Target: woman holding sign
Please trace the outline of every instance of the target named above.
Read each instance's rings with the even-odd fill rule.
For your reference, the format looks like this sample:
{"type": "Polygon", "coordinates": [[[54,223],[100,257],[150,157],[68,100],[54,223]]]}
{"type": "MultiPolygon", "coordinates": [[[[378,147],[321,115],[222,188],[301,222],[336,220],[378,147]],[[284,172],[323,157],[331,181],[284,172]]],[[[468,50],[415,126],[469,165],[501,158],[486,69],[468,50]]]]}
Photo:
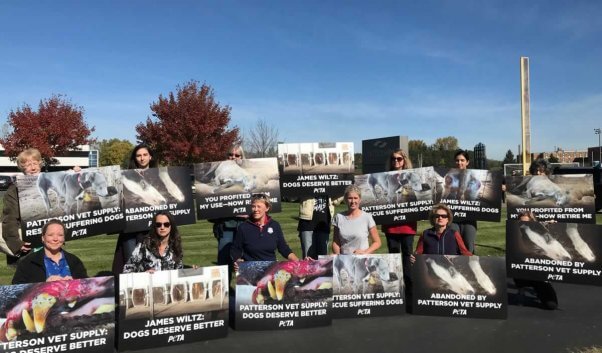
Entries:
{"type": "Polygon", "coordinates": [[[45,282],[86,278],[87,274],[86,270],[80,259],[76,256],[67,252],[62,248],[65,242],[65,226],[59,219],[51,219],[42,227],[42,242],[43,246],[42,250],[36,251],[31,253],[20,260],[13,278],[12,284],[16,284],[45,282]]]}
{"type": "Polygon", "coordinates": [[[233,241],[230,254],[233,261],[235,270],[238,271],[238,262],[247,261],[276,261],[276,249],[285,258],[289,260],[297,261],[298,257],[294,254],[288,245],[284,237],[280,224],[268,216],[268,212],[271,206],[269,199],[266,195],[260,194],[254,194],[251,199],[251,207],[252,211],[249,219],[239,225],[233,241]]]}
{"type": "MultiPolygon", "coordinates": [[[[411,281],[411,266],[410,257],[413,251],[414,237],[417,232],[417,221],[412,221],[382,226],[382,230],[385,234],[389,253],[401,253],[402,255],[404,282],[406,286],[406,293],[411,293],[412,284],[411,281]]],[[[398,149],[391,152],[388,164],[388,171],[400,171],[406,169],[412,169],[412,163],[409,157],[403,149],[398,149]]]]}
{"type": "MultiPolygon", "coordinates": [[[[475,249],[475,244],[477,233],[477,222],[470,220],[465,220],[451,224],[451,227],[459,232],[467,249],[473,254],[475,249]]],[[[454,157],[455,163],[457,169],[464,170],[468,169],[470,162],[470,158],[468,152],[464,150],[460,150],[455,153],[454,157]]]]}
{"type": "MultiPolygon", "coordinates": [[[[20,256],[27,254],[31,249],[31,244],[23,241],[20,235],[21,222],[18,193],[16,184],[12,183],[8,188],[4,196],[3,202],[2,233],[2,239],[5,246],[0,247],[7,255],[7,264],[15,265],[20,256]]],[[[41,172],[42,158],[40,151],[34,148],[30,148],[21,152],[17,157],[17,167],[26,175],[37,175],[41,172]]]]}
{"type": "MultiPolygon", "coordinates": [[[[524,293],[526,287],[532,287],[543,308],[549,310],[555,310],[558,306],[558,298],[555,291],[550,282],[539,281],[515,278],[514,282],[520,293],[524,293]]],[[[537,222],[537,219],[532,211],[524,211],[518,214],[518,220],[522,222],[537,222]]],[[[547,165],[543,167],[544,169],[538,174],[537,165],[534,167],[535,162],[531,164],[533,170],[529,171],[535,175],[545,175],[547,165]]]]}
{"type": "MultiPolygon", "coordinates": [[[[120,233],[117,242],[112,268],[115,275],[122,273],[124,263],[129,259],[137,245],[144,237],[147,234],[144,232],[136,232],[132,233],[120,233]]],[[[136,169],[141,173],[150,168],[154,168],[158,166],[158,164],[150,147],[144,144],[140,144],[135,147],[130,155],[128,169],[136,169]]]]}
{"type": "Polygon", "coordinates": [[[361,191],[356,185],[351,185],[346,188],[344,197],[348,207],[347,211],[338,213],[333,220],[334,230],[332,249],[334,254],[370,254],[377,250],[381,246],[381,242],[375,222],[372,216],[360,209],[361,197],[361,191]],[[368,240],[372,239],[372,245],[368,240]]]}
{"type": "MultiPolygon", "coordinates": [[[[213,228],[214,237],[218,240],[217,258],[217,265],[228,265],[229,274],[231,273],[232,265],[230,254],[231,245],[234,239],[238,226],[247,218],[246,214],[245,216],[240,216],[208,220],[214,223],[213,228]]],[[[235,145],[228,151],[227,160],[234,161],[238,164],[240,164],[244,158],[244,152],[242,146],[239,145],[235,145]]]]}
{"type": "Polygon", "coordinates": [[[123,273],[142,272],[150,272],[179,269],[183,268],[183,254],[180,235],[173,217],[168,211],[159,211],[153,218],[152,227],[148,235],[142,242],[137,245],[128,261],[124,266],[123,273]]]}

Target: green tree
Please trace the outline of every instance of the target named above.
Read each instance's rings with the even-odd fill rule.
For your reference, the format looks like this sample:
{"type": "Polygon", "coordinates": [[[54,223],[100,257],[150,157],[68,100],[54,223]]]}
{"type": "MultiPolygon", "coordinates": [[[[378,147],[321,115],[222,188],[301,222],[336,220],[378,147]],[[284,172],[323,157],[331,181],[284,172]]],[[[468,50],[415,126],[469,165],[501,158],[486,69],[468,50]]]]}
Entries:
{"type": "Polygon", "coordinates": [[[502,162],[503,165],[507,164],[516,163],[515,158],[513,152],[509,149],[506,154],[502,162]]]}
{"type": "Polygon", "coordinates": [[[409,149],[408,153],[412,162],[414,167],[419,167],[428,165],[432,164],[425,164],[425,160],[429,160],[429,149],[426,143],[422,140],[409,140],[408,145],[408,149],[409,149]]]}
{"type": "Polygon", "coordinates": [[[454,152],[459,149],[458,139],[452,136],[448,136],[446,137],[437,138],[435,142],[432,146],[435,150],[446,151],[452,151],[454,152]]]}
{"type": "Polygon", "coordinates": [[[129,156],[134,147],[134,146],[130,141],[113,138],[109,140],[105,139],[99,142],[99,162],[100,166],[120,165],[124,168],[128,168],[127,167],[129,156]]]}
{"type": "Polygon", "coordinates": [[[552,153],[548,159],[548,162],[551,163],[559,163],[559,158],[558,160],[557,156],[552,153]]]}

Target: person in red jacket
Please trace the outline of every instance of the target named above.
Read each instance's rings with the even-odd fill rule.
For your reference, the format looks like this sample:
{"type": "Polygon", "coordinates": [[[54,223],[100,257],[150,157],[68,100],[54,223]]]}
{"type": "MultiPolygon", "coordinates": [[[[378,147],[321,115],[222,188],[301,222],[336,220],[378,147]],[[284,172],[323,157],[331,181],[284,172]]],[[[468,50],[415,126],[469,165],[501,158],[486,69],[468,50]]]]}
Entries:
{"type": "MultiPolygon", "coordinates": [[[[412,289],[411,270],[411,264],[410,257],[413,251],[414,237],[417,232],[417,222],[412,221],[408,222],[403,222],[394,224],[382,225],[382,230],[385,235],[389,253],[402,253],[403,274],[406,293],[410,294],[412,289]]],[[[408,155],[402,148],[392,151],[387,162],[388,171],[400,171],[406,169],[412,169],[412,163],[408,155]]]]}

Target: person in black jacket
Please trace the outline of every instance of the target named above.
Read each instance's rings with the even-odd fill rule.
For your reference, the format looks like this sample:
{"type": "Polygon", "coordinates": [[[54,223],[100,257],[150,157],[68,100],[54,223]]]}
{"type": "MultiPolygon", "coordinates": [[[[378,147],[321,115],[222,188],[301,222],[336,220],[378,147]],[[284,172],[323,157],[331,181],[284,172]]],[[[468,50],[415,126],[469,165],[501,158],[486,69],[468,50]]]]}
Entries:
{"type": "Polygon", "coordinates": [[[43,247],[40,251],[33,252],[22,258],[18,263],[16,271],[12,281],[13,284],[31,283],[62,280],[78,279],[87,277],[86,269],[80,259],[62,249],[65,239],[65,226],[59,219],[52,219],[45,224],[42,229],[42,239],[43,247]]]}

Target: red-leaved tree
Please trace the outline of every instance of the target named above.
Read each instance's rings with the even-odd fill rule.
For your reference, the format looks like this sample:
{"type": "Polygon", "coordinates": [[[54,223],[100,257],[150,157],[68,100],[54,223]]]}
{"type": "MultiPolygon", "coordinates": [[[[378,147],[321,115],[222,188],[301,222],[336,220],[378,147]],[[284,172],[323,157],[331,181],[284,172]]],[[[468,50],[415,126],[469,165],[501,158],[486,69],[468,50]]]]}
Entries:
{"type": "Polygon", "coordinates": [[[21,151],[28,148],[38,148],[47,166],[58,163],[56,156],[64,155],[68,150],[77,150],[79,146],[93,142],[89,135],[95,130],[87,126],[84,120],[84,111],[82,107],[75,106],[63,96],[54,94],[51,98],[40,101],[37,112],[26,104],[16,110],[9,113],[8,122],[12,130],[1,138],[0,141],[9,157],[14,160],[21,151]]]}
{"type": "Polygon", "coordinates": [[[136,128],[138,140],[149,145],[163,162],[173,165],[188,165],[194,163],[219,160],[223,160],[230,146],[238,141],[238,127],[228,128],[230,120],[230,106],[220,107],[219,103],[215,101],[213,91],[208,85],[203,84],[199,87],[198,82],[190,81],[182,86],[178,85],[176,94],[170,92],[167,97],[160,95],[157,102],[151,104],[152,115],[155,119],[148,117],[145,124],[138,124],[136,128]]]}

